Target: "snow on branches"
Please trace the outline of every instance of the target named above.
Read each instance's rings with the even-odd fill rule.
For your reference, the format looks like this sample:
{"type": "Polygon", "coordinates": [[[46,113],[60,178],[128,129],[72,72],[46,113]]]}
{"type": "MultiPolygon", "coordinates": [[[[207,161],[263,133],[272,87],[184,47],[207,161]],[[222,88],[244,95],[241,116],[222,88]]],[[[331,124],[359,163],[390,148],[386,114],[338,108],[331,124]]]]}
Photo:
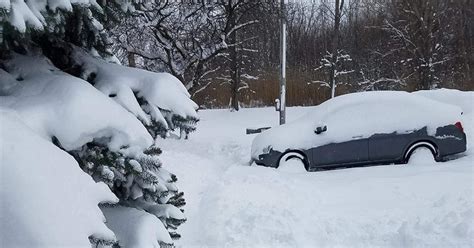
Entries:
{"type": "Polygon", "coordinates": [[[354,73],[354,70],[350,69],[352,60],[351,56],[343,50],[338,50],[337,54],[333,54],[327,51],[325,55],[321,58],[319,67],[315,69],[316,71],[320,70],[324,70],[330,80],[326,81],[314,81],[310,83],[317,83],[322,86],[327,87],[331,89],[331,95],[332,99],[335,95],[336,87],[340,84],[344,83],[337,80],[344,76],[349,74],[354,73]]]}
{"type": "Polygon", "coordinates": [[[5,18],[9,24],[22,33],[26,32],[27,27],[32,27],[30,28],[41,30],[48,26],[51,23],[46,21],[47,17],[46,13],[50,14],[53,13],[57,17],[61,14],[60,10],[62,11],[71,12],[73,9],[73,5],[81,5],[87,7],[92,7],[101,12],[103,11],[100,5],[94,0],[59,0],[37,1],[13,0],[0,0],[0,9],[6,10],[7,14],[7,18],[5,18]]]}
{"type": "Polygon", "coordinates": [[[40,135],[49,139],[55,137],[60,142],[62,147],[67,150],[74,150],[97,138],[108,137],[106,144],[110,150],[130,154],[147,148],[152,145],[153,139],[140,122],[125,110],[111,100],[107,98],[88,83],[80,79],[65,73],[53,66],[49,60],[41,56],[27,56],[15,54],[11,59],[3,63],[11,82],[14,77],[16,85],[10,86],[10,90],[1,95],[9,95],[2,100],[2,105],[6,105],[18,111],[28,125],[37,131],[40,135]],[[116,118],[120,118],[120,122],[115,121],[116,118]]]}
{"type": "MultiPolygon", "coordinates": [[[[156,136],[167,136],[170,130],[176,130],[182,138],[194,130],[198,117],[196,112],[197,106],[191,99],[186,89],[178,79],[166,73],[155,73],[119,65],[114,62],[110,49],[111,40],[108,35],[108,29],[119,16],[134,9],[136,1],[58,0],[31,1],[27,0],[0,0],[0,106],[14,112],[31,129],[48,143],[56,145],[59,152],[70,158],[67,152],[74,157],[82,170],[91,176],[95,181],[105,183],[118,199],[119,203],[110,203],[100,206],[107,218],[107,226],[118,238],[93,230],[86,234],[72,230],[70,234],[80,244],[91,242],[94,246],[110,247],[125,243],[136,246],[173,246],[172,240],[180,237],[174,230],[186,220],[181,209],[185,202],[176,185],[177,177],[164,169],[158,157],[162,150],[153,145],[156,136]],[[148,217],[139,219],[147,230],[146,235],[129,229],[125,235],[121,227],[132,221],[133,213],[148,217]],[[119,211],[121,218],[110,220],[117,216],[109,213],[119,211]]],[[[32,245],[55,245],[54,241],[47,240],[41,244],[33,241],[32,245]]],[[[44,176],[44,181],[56,182],[54,174],[44,176]]],[[[71,215],[65,214],[65,219],[80,210],[73,208],[65,210],[71,215]]],[[[59,157],[57,166],[68,166],[59,157]]],[[[61,187],[68,185],[64,181],[60,181],[61,187]]],[[[25,226],[32,224],[25,220],[25,226]]],[[[50,168],[41,164],[42,168],[50,168]]]]}
{"type": "MultiPolygon", "coordinates": [[[[139,120],[139,115],[132,114],[130,106],[114,99],[110,94],[121,95],[119,91],[129,89],[132,97],[141,96],[148,104],[174,113],[184,119],[190,117],[197,118],[196,107],[180,82],[165,80],[167,76],[154,78],[142,71],[129,70],[125,67],[100,60],[89,56],[90,67],[88,72],[95,68],[97,88],[109,87],[118,91],[109,92],[98,90],[88,82],[61,71],[42,55],[21,55],[12,53],[0,62],[0,106],[15,112],[28,127],[35,131],[38,135],[74,156],[82,170],[92,176],[95,181],[105,183],[120,200],[118,204],[107,204],[100,207],[107,213],[105,209],[116,208],[126,213],[133,211],[140,211],[155,218],[151,237],[132,232],[125,236],[118,236],[128,240],[117,240],[125,242],[151,240],[155,243],[173,245],[172,239],[181,236],[174,231],[186,219],[180,209],[184,204],[183,193],[179,191],[175,184],[177,180],[176,176],[164,169],[158,157],[161,152],[159,148],[152,146],[154,135],[150,135],[143,120],[139,120]],[[165,99],[166,92],[173,95],[165,99]],[[106,80],[118,80],[108,84],[106,80]]],[[[107,239],[96,236],[89,236],[90,243],[107,247],[116,243],[109,235],[107,239]]],[[[114,232],[121,232],[112,225],[108,227],[114,232]]],[[[151,117],[147,114],[142,115],[148,118],[152,127],[151,117]]],[[[129,101],[139,102],[134,97],[129,101]]],[[[76,56],[85,59],[86,55],[76,56]]]]}
{"type": "Polygon", "coordinates": [[[117,102],[143,122],[153,136],[168,136],[168,130],[172,131],[176,130],[181,138],[185,138],[191,132],[195,130],[195,124],[199,120],[196,112],[198,105],[191,100],[188,92],[182,83],[175,77],[167,73],[156,73],[140,69],[128,67],[113,63],[106,62],[100,58],[95,58],[88,54],[83,50],[77,48],[73,53],[73,59],[81,69],[81,77],[88,80],[99,90],[117,102]]]}

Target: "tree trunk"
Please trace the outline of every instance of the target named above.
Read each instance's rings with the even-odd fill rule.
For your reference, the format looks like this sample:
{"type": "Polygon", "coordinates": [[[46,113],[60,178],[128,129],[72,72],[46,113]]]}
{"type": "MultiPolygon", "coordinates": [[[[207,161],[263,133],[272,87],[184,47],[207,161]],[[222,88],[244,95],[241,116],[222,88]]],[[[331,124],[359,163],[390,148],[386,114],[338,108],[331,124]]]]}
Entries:
{"type": "Polygon", "coordinates": [[[131,67],[136,67],[135,55],[133,53],[129,52],[128,53],[127,57],[128,59],[128,66],[131,67]]]}
{"type": "Polygon", "coordinates": [[[466,80],[469,85],[473,80],[473,76],[472,69],[470,65],[470,57],[472,57],[472,53],[471,50],[473,46],[470,32],[469,23],[469,14],[467,9],[465,8],[470,5],[470,0],[464,0],[466,1],[462,4],[464,5],[462,9],[462,20],[461,37],[463,57],[464,66],[466,71],[466,80]]]}
{"type": "Polygon", "coordinates": [[[336,74],[337,70],[336,66],[338,49],[339,39],[339,30],[341,17],[341,13],[344,2],[344,0],[336,0],[335,3],[334,29],[333,32],[332,43],[331,50],[332,56],[330,76],[331,90],[331,98],[335,98],[336,84],[336,74]]]}
{"type": "Polygon", "coordinates": [[[236,48],[232,48],[230,53],[231,57],[232,69],[232,98],[231,104],[232,109],[236,110],[237,112],[239,109],[239,95],[240,75],[240,68],[236,48]]]}
{"type": "MultiPolygon", "coordinates": [[[[238,92],[240,84],[240,65],[238,55],[237,46],[234,45],[230,50],[230,60],[231,66],[230,64],[231,72],[231,85],[232,83],[231,90],[232,90],[231,95],[231,108],[236,111],[240,110],[239,109],[239,92],[238,92]]],[[[236,44],[237,42],[237,31],[233,31],[230,36],[230,40],[231,44],[236,44]]],[[[235,25],[235,19],[232,24],[235,25]]]]}

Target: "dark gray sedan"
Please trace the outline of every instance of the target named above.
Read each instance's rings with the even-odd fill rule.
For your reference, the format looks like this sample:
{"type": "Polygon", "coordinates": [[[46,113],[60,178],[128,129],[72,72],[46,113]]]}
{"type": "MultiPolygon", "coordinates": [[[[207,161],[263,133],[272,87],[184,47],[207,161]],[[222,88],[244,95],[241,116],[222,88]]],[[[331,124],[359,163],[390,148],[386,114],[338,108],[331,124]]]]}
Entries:
{"type": "Polygon", "coordinates": [[[464,152],[466,148],[466,137],[461,123],[462,113],[458,107],[438,102],[419,96],[404,92],[369,92],[350,94],[332,99],[316,107],[306,116],[292,123],[274,128],[264,132],[256,137],[252,146],[252,158],[255,164],[277,168],[283,162],[293,159],[299,159],[307,171],[343,167],[350,167],[397,163],[407,163],[414,152],[422,148],[429,149],[435,161],[444,161],[452,155],[464,152]]]}

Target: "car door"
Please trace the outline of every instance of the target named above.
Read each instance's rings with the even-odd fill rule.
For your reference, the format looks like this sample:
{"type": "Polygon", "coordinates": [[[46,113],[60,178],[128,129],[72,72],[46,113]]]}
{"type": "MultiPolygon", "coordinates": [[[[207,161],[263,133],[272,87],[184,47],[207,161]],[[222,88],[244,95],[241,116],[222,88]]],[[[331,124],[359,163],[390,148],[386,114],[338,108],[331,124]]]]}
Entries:
{"type": "Polygon", "coordinates": [[[337,143],[333,143],[317,147],[311,149],[311,152],[313,160],[313,167],[319,167],[336,166],[343,165],[360,164],[368,161],[369,156],[368,153],[368,139],[366,138],[354,137],[354,139],[349,141],[337,143]]]}
{"type": "Polygon", "coordinates": [[[404,151],[407,146],[414,140],[414,130],[407,131],[400,133],[395,132],[391,133],[379,134],[372,135],[369,139],[369,158],[371,162],[397,162],[402,160],[404,155],[404,151]]]}

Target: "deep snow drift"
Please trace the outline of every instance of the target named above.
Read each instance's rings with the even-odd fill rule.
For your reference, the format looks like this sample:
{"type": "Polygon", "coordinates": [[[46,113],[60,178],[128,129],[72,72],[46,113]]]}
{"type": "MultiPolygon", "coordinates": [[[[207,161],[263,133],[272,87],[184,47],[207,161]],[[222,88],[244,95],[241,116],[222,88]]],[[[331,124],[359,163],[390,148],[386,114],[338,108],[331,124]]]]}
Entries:
{"type": "Polygon", "coordinates": [[[114,240],[115,236],[104,224],[105,219],[97,204],[101,202],[116,202],[117,198],[113,195],[104,183],[95,183],[90,176],[84,173],[72,157],[38,135],[21,121],[20,116],[13,111],[0,107],[0,133],[2,138],[0,142],[1,157],[0,172],[0,195],[2,195],[0,213],[0,247],[38,247],[42,246],[55,247],[91,247],[88,238],[92,233],[96,238],[104,238],[108,240],[114,240]]]}
{"type": "MultiPolygon", "coordinates": [[[[255,135],[245,135],[245,128],[252,127],[276,126],[278,122],[278,115],[273,108],[245,109],[235,113],[225,110],[206,110],[200,112],[201,121],[196,132],[186,141],[160,140],[159,144],[163,149],[162,161],[174,171],[180,179],[179,186],[185,193],[187,204],[185,208],[188,221],[181,227],[183,238],[176,244],[181,247],[381,247],[474,247],[474,154],[471,143],[474,139],[474,124],[472,110],[474,98],[473,92],[466,93],[457,91],[440,90],[429,93],[431,98],[463,107],[463,124],[468,137],[468,149],[464,156],[452,161],[441,163],[426,161],[404,165],[380,166],[309,173],[290,172],[248,164],[250,157],[250,145],[255,135]]],[[[288,120],[294,120],[304,115],[313,108],[288,108],[288,120]]]]}

